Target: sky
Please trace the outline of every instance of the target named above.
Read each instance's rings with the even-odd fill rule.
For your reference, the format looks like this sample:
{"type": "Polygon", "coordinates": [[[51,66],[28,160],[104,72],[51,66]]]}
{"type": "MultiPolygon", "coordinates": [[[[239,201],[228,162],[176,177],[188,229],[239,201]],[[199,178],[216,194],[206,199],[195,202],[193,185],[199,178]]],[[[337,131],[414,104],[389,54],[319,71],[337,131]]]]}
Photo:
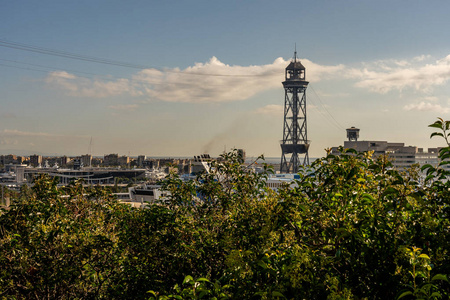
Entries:
{"type": "Polygon", "coordinates": [[[179,157],[208,153],[214,156],[234,148],[244,148],[248,156],[279,157],[283,126],[284,70],[293,57],[295,46],[299,58],[306,69],[308,138],[311,142],[309,157],[324,157],[326,148],[342,145],[346,137],[345,129],[354,126],[360,129],[360,140],[381,140],[426,148],[446,145],[443,140],[429,138],[433,129],[426,127],[439,117],[450,120],[450,2],[409,0],[385,1],[352,0],[292,1],[170,1],[65,0],[15,1],[0,0],[0,154],[80,155],[89,153],[95,156],[107,154],[179,157]]]}

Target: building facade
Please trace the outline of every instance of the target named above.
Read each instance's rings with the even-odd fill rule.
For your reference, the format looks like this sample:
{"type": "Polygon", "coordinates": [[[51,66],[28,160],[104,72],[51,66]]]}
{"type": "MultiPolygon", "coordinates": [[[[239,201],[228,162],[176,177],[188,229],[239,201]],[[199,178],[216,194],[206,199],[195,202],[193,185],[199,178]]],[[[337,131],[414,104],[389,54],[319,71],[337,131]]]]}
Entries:
{"type": "MultiPolygon", "coordinates": [[[[364,152],[373,151],[374,158],[380,155],[387,155],[392,162],[394,167],[400,170],[406,170],[414,164],[424,165],[429,164],[435,167],[438,165],[439,161],[438,155],[440,148],[428,148],[426,153],[424,149],[413,146],[407,146],[403,143],[396,143],[385,141],[358,141],[359,133],[359,129],[352,127],[347,130],[348,141],[344,141],[344,145],[343,148],[348,149],[353,149],[359,152],[364,152]]],[[[331,153],[335,155],[340,155],[339,147],[333,147],[331,153]]],[[[449,165],[446,165],[445,168],[449,168],[449,165]]]]}

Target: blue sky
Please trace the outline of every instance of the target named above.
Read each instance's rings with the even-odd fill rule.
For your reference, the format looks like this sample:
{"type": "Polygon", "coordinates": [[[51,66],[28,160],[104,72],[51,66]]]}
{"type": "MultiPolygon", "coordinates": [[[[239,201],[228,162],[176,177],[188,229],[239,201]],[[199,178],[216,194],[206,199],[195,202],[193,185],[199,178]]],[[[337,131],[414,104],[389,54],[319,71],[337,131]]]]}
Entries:
{"type": "Polygon", "coordinates": [[[310,157],[323,156],[325,148],[342,144],[346,136],[345,128],[355,126],[361,129],[361,139],[399,142],[424,148],[444,145],[442,141],[429,139],[431,129],[426,127],[438,117],[449,119],[450,105],[450,20],[447,16],[450,6],[447,1],[141,1],[0,1],[0,153],[5,154],[22,151],[34,153],[80,155],[88,152],[91,138],[93,156],[110,153],[157,156],[189,156],[209,152],[212,156],[233,147],[246,149],[248,155],[280,156],[279,140],[282,136],[284,93],[282,86],[284,69],[293,55],[295,42],[310,84],[307,91],[308,136],[311,140],[310,157]],[[38,48],[47,54],[17,49],[19,45],[28,50],[38,48]],[[79,60],[59,56],[62,52],[75,55],[79,60]],[[135,67],[117,66],[124,63],[135,67]],[[106,59],[109,64],[97,63],[106,59]]]}

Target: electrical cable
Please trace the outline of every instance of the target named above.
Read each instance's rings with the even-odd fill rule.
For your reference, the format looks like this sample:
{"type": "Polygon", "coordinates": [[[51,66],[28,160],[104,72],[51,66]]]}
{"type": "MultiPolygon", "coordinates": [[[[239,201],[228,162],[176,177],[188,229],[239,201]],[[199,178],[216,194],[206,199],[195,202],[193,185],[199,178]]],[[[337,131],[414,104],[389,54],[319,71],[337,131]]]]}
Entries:
{"type": "Polygon", "coordinates": [[[256,74],[228,74],[206,73],[199,73],[183,71],[177,71],[151,66],[139,65],[126,62],[117,61],[79,54],[58,50],[30,45],[14,42],[2,39],[0,39],[0,47],[4,47],[19,50],[54,56],[95,63],[111,65],[123,67],[143,70],[144,69],[155,69],[167,73],[172,73],[189,75],[202,76],[232,77],[259,77],[272,76],[275,71],[271,73],[255,75],[256,74]]]}
{"type": "Polygon", "coordinates": [[[326,112],[331,118],[334,122],[337,127],[343,130],[345,130],[345,129],[334,117],[329,111],[326,107],[313,87],[313,86],[310,85],[309,88],[311,88],[311,89],[316,96],[320,103],[319,103],[320,105],[326,112]]]}

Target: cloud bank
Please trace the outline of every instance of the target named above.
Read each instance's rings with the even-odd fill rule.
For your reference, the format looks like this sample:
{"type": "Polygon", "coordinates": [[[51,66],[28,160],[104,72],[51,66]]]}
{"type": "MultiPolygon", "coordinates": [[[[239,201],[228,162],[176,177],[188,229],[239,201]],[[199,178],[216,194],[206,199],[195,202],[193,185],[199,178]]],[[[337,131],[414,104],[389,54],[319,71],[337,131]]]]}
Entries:
{"type": "Polygon", "coordinates": [[[441,113],[447,113],[450,111],[449,108],[443,107],[441,105],[422,101],[423,102],[421,102],[417,104],[411,104],[404,106],[404,110],[411,111],[431,111],[441,113]]]}
{"type": "Polygon", "coordinates": [[[102,98],[126,94],[134,96],[136,95],[136,91],[128,79],[120,79],[113,81],[106,81],[98,79],[90,79],[77,76],[64,71],[57,71],[49,73],[45,80],[48,85],[64,90],[67,94],[71,96],[95,98],[102,98]]]}
{"type": "MultiPolygon", "coordinates": [[[[225,64],[213,56],[208,62],[198,63],[184,69],[175,68],[171,69],[145,69],[136,73],[129,78],[110,79],[90,78],[80,77],[64,71],[53,72],[48,74],[46,82],[49,86],[63,90],[66,94],[77,97],[102,98],[124,96],[129,98],[138,97],[145,98],[149,101],[158,101],[192,103],[219,103],[245,100],[265,91],[273,89],[282,89],[281,83],[284,79],[284,69],[291,62],[280,57],[269,64],[245,66],[225,64]]],[[[438,60],[433,61],[429,55],[421,55],[410,59],[396,60],[391,59],[359,64],[360,67],[349,67],[341,64],[337,65],[321,65],[306,59],[301,59],[302,64],[306,67],[306,79],[312,83],[328,80],[353,80],[355,87],[382,94],[392,91],[401,91],[407,89],[414,91],[430,91],[433,87],[445,84],[450,78],[450,55],[438,60]]],[[[405,106],[405,110],[435,111],[446,112],[446,108],[439,105],[436,99],[423,98],[424,102],[412,104],[405,106]]],[[[258,109],[255,113],[276,115],[280,114],[280,106],[272,105],[258,109]]],[[[118,111],[132,111],[138,109],[138,104],[128,104],[110,105],[109,108],[118,111]]]]}
{"type": "Polygon", "coordinates": [[[384,93],[394,90],[402,91],[403,89],[410,88],[416,90],[427,90],[432,87],[445,84],[450,78],[450,54],[444,58],[428,64],[420,65],[429,56],[422,56],[416,57],[409,61],[404,60],[400,61],[383,61],[375,63],[362,69],[351,69],[348,73],[348,77],[359,80],[355,85],[360,88],[368,89],[373,92],[384,93]]]}
{"type": "MultiPolygon", "coordinates": [[[[290,62],[278,57],[272,64],[247,66],[231,65],[225,64],[213,56],[207,63],[197,63],[192,66],[182,70],[177,68],[164,70],[152,69],[146,69],[139,72],[130,79],[120,79],[107,81],[99,79],[90,79],[74,75],[64,71],[52,72],[46,77],[46,82],[49,86],[61,89],[71,96],[101,98],[124,95],[131,96],[145,96],[152,100],[175,102],[204,103],[218,103],[244,100],[264,91],[280,87],[284,77],[284,69],[290,62]]],[[[327,66],[314,63],[306,59],[301,59],[307,70],[307,81],[316,82],[328,78],[344,69],[344,65],[327,66]]]]}

